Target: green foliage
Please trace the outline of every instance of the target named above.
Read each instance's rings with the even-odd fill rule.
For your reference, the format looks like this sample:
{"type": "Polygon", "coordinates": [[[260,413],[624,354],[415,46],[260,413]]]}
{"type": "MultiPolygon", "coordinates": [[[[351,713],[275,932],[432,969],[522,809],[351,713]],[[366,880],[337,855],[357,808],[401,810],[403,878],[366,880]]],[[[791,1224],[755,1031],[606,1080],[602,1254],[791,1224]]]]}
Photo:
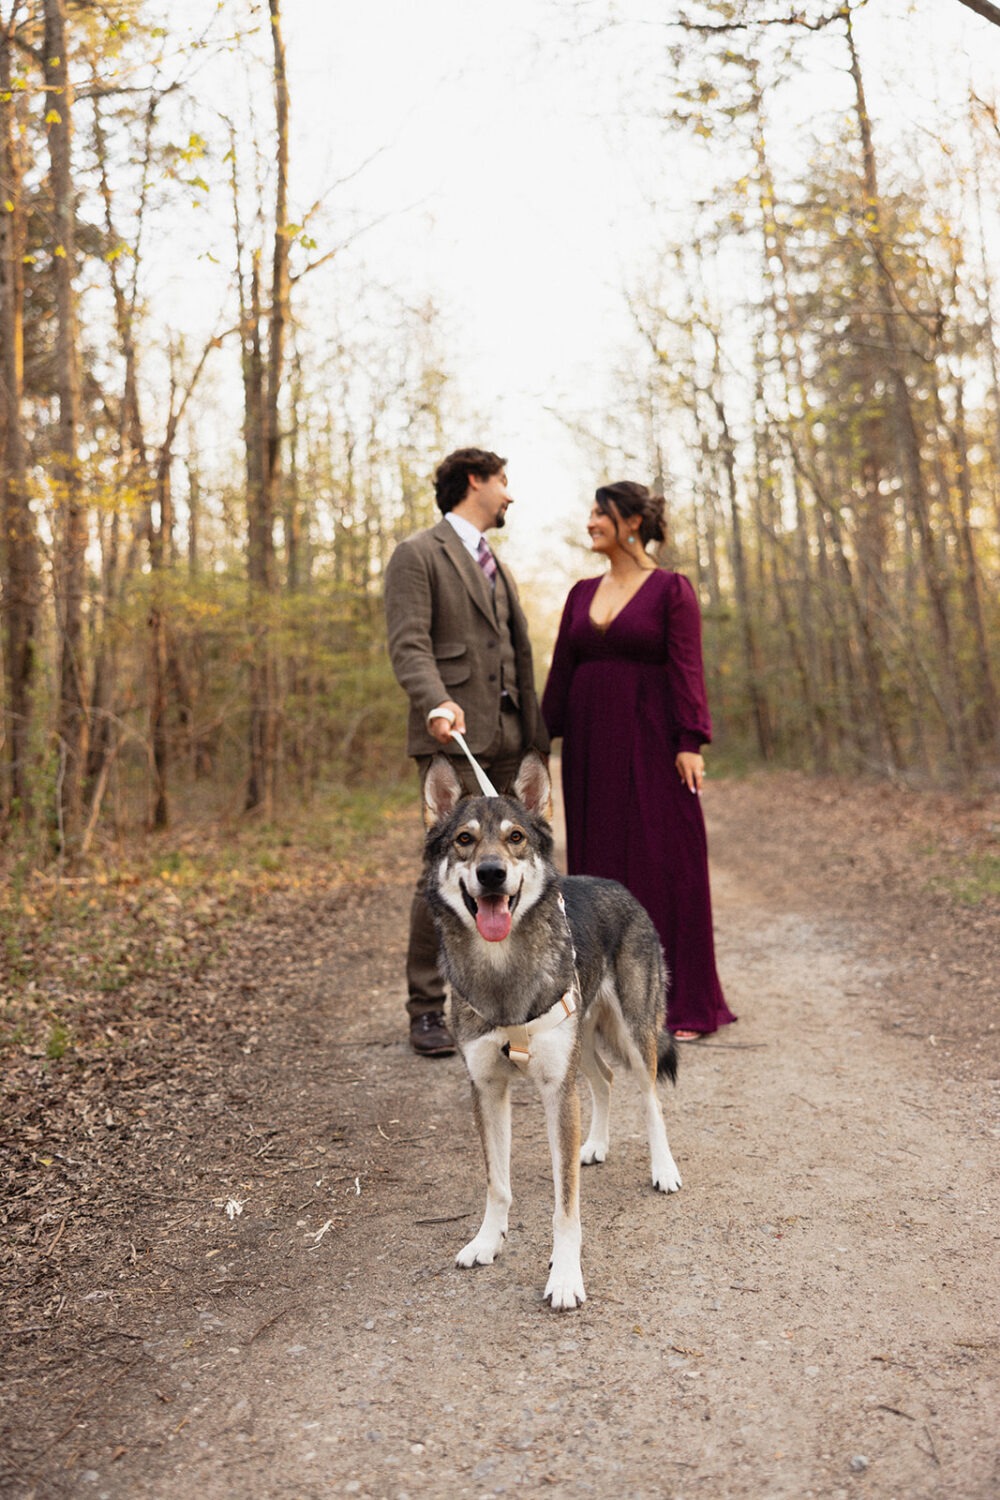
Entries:
{"type": "Polygon", "coordinates": [[[968,855],[956,864],[954,872],[946,876],[935,877],[931,887],[945,892],[963,906],[976,907],[988,901],[1000,900],[1000,855],[978,853],[968,855]]]}
{"type": "Polygon", "coordinates": [[[0,903],[0,940],[12,984],[18,986],[22,983],[30,969],[30,957],[25,951],[22,928],[19,922],[19,914],[23,909],[28,874],[31,866],[30,858],[22,852],[14,856],[7,875],[7,888],[4,899],[0,903]]]}
{"type": "Polygon", "coordinates": [[[69,1028],[61,1023],[56,1023],[50,1030],[45,1049],[45,1055],[49,1061],[61,1061],[72,1046],[72,1037],[69,1028]]]}

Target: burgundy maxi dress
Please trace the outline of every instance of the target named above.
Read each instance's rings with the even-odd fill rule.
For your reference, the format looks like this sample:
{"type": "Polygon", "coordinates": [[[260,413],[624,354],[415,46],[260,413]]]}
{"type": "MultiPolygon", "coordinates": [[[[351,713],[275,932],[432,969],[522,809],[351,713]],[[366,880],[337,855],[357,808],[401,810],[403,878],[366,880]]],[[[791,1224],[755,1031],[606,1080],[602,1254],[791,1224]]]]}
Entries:
{"type": "Polygon", "coordinates": [[[709,1033],[736,1019],[726,1004],[715,965],[706,835],[700,799],[681,782],[674,763],[678,750],[697,751],[712,738],[702,664],[700,611],[692,586],[683,575],[656,569],[605,629],[594,625],[589,613],[599,578],[577,582],[567,599],[541,708],[552,737],[562,736],[562,769],[569,873],[600,876],[621,881],[648,911],[660,936],[669,974],[666,1021],[670,1029],[709,1033]]]}

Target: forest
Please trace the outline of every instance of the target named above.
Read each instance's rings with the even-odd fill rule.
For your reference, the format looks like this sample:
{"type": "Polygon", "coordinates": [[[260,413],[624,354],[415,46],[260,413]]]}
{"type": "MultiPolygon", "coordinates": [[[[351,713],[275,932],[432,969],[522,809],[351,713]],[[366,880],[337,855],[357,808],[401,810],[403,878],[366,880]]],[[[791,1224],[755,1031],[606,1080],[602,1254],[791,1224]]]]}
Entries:
{"type": "MultiPolygon", "coordinates": [[[[324,197],[292,199],[295,86],[284,38],[288,0],[232,0],[196,8],[194,29],[147,0],[0,0],[0,652],[0,822],[7,847],[32,862],[79,861],[116,838],[142,838],[183,818],[274,818],[327,790],[403,778],[402,703],[385,658],[380,577],[396,539],[434,520],[430,477],[443,452],[465,440],[469,409],[445,334],[438,287],[417,306],[377,283],[340,292],[366,301],[363,326],[309,300],[344,244],[324,197]],[[183,282],[194,305],[224,284],[207,337],[158,291],[174,223],[210,196],[214,229],[183,282]]],[[[615,6],[552,2],[568,48],[607,38],[630,53],[642,141],[703,183],[644,250],[644,271],[620,288],[632,335],[597,410],[565,412],[583,450],[607,472],[629,465],[668,496],[672,561],[699,591],[718,756],[730,766],[772,765],[966,789],[995,785],[1000,758],[1000,309],[1000,100],[971,85],[911,153],[869,110],[862,1],[703,0],[674,9],[633,43],[615,6]],[[827,133],[781,133],[782,88],[816,67],[835,69],[846,104],[827,133]]],[[[543,667],[563,587],[525,589],[543,667]]],[[[947,0],[956,22],[974,12],[991,40],[1000,14],[981,0],[947,0]]]]}
{"type": "MultiPolygon", "coordinates": [[[[0,1495],[15,1500],[506,1496],[996,1498],[999,1271],[996,1227],[1000,811],[1000,4],[984,0],[82,0],[0,0],[0,1495]],[[600,1076],[616,1074],[613,1153],[582,1148],[587,1305],[554,1313],[541,1292],[552,1232],[572,1194],[551,1150],[572,1140],[575,1086],[547,1118],[528,1077],[495,1087],[516,1167],[509,1241],[495,1265],[455,1263],[478,1220],[483,1171],[461,1057],[416,1049],[406,1006],[407,924],[424,839],[402,693],[388,662],[382,582],[397,542],[436,521],[432,475],[444,455],[474,444],[508,459],[512,520],[489,533],[518,583],[541,689],[569,583],[599,567],[584,530],[596,482],[638,478],[666,499],[665,566],[688,576],[700,604],[712,737],[701,804],[674,787],[711,857],[711,930],[733,1025],[699,1036],[670,1023],[681,1065],[661,1093],[684,1190],[664,1195],[649,1178],[649,1102],[620,1084],[629,1043],[610,919],[580,953],[607,947],[595,1008],[622,1016],[600,1076]]],[[[601,827],[643,794],[611,763],[601,827]]],[[[579,1016],[544,1057],[580,1053],[579,1016]]],[[[554,857],[566,859],[557,797],[554,857]]]]}

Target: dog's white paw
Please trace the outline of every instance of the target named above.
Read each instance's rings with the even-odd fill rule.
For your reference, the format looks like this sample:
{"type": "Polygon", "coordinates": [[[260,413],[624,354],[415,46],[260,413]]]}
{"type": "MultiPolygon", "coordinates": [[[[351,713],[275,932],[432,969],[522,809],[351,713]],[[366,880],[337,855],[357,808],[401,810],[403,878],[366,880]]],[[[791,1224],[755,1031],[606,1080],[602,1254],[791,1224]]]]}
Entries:
{"type": "Polygon", "coordinates": [[[670,1193],[678,1191],[682,1185],[682,1180],[672,1156],[668,1156],[667,1160],[654,1166],[652,1172],[652,1182],[655,1189],[665,1193],[670,1193]]]}
{"type": "Polygon", "coordinates": [[[463,1268],[470,1268],[476,1265],[488,1265],[493,1264],[503,1245],[505,1236],[487,1237],[479,1234],[456,1255],[456,1265],[463,1268]]]}
{"type": "Polygon", "coordinates": [[[586,1298],[581,1271],[558,1276],[554,1271],[549,1277],[544,1296],[554,1310],[575,1310],[585,1302],[586,1298]]]}
{"type": "Polygon", "coordinates": [[[606,1159],[608,1150],[607,1143],[593,1140],[589,1138],[581,1147],[580,1154],[580,1161],[582,1165],[587,1165],[603,1163],[606,1159]]]}

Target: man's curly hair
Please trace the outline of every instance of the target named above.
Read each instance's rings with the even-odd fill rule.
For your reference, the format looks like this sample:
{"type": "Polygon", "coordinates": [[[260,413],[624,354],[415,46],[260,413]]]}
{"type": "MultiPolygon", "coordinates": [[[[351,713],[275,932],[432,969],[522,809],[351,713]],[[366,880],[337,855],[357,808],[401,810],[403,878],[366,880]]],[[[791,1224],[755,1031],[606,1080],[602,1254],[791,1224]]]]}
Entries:
{"type": "Polygon", "coordinates": [[[457,450],[448,455],[437,468],[434,477],[435,493],[438,507],[443,515],[447,514],[464,499],[468,491],[470,475],[485,480],[505,469],[507,460],[490,451],[471,447],[457,450]]]}

